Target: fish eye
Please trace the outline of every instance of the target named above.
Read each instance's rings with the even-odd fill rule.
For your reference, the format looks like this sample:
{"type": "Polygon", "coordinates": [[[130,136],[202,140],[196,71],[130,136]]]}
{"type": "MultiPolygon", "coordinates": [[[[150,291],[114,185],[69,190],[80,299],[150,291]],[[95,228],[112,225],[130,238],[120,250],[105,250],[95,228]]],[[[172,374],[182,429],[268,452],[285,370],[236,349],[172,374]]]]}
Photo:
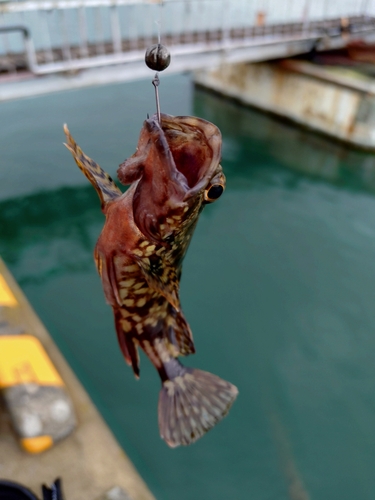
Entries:
{"type": "Polygon", "coordinates": [[[206,202],[210,202],[214,201],[219,198],[222,194],[224,190],[224,187],[220,184],[214,184],[209,187],[209,188],[205,193],[205,200],[206,202]]]}

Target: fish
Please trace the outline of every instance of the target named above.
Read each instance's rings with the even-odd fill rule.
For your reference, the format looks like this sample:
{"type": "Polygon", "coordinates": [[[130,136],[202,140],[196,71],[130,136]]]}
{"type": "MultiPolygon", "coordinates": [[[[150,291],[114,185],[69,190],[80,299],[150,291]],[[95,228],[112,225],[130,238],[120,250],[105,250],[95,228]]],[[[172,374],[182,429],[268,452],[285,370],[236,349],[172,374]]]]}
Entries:
{"type": "Polygon", "coordinates": [[[227,414],[239,391],[234,385],[208,372],[184,366],[178,358],[195,353],[192,331],[181,309],[179,294],[182,263],[201,212],[205,206],[217,200],[225,190],[226,181],[221,164],[221,133],[215,125],[201,118],[161,114],[160,124],[156,114],[144,121],[135,153],[121,164],[117,172],[119,182],[130,187],[122,193],[110,176],[98,164],[83,153],[65,125],[66,145],[78,166],[97,191],[105,218],[105,223],[94,250],[94,258],[102,283],[106,301],[112,307],[118,342],[126,362],[131,366],[137,379],[140,374],[139,347],[143,350],[158,372],[162,383],[158,404],[158,418],[160,435],[170,447],[192,444],[216,425],[227,414]]]}

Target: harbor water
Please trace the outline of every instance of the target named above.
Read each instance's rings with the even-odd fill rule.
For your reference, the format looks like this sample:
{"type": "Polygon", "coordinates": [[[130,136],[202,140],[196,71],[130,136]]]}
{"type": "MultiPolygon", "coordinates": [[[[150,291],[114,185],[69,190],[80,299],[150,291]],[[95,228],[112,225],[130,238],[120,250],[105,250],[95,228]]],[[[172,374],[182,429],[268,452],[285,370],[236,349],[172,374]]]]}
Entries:
{"type": "Polygon", "coordinates": [[[373,500],[375,488],[375,393],[374,389],[375,371],[375,157],[354,151],[193,87],[189,75],[162,78],[160,89],[164,113],[202,116],[219,126],[223,135],[223,167],[227,177],[227,189],[222,198],[203,211],[184,264],[181,288],[182,306],[194,333],[197,354],[184,360],[187,365],[212,372],[238,385],[239,395],[227,418],[197,443],[187,448],[169,449],[159,437],[157,421],[158,377],[145,355],[141,357],[141,379],[136,381],[118,349],[110,308],[106,305],[91,255],[104,220],[96,194],[64,148],[63,122],[67,122],[74,138],[88,155],[114,176],[118,165],[134,152],[142,121],[154,110],[153,89],[149,80],[87,89],[1,103],[0,164],[0,253],[119,441],[158,500],[248,500],[373,500]]]}

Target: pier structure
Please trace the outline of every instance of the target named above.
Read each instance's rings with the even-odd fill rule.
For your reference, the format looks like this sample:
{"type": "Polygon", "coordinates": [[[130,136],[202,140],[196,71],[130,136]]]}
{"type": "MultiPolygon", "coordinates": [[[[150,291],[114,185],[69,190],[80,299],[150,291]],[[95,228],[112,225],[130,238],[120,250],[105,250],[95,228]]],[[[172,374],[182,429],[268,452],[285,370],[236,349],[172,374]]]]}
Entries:
{"type": "Polygon", "coordinates": [[[64,493],[69,500],[80,500],[84,498],[95,500],[154,500],[154,497],[116,440],[81,384],[69,366],[0,257],[0,335],[32,335],[41,342],[54,366],[61,376],[73,401],[75,411],[78,418],[78,424],[75,431],[58,444],[38,455],[27,453],[20,447],[18,438],[11,425],[10,416],[3,406],[3,402],[0,397],[0,479],[20,483],[31,489],[39,498],[42,484],[52,484],[57,477],[61,478],[64,493]]]}
{"type": "Polygon", "coordinates": [[[375,151],[375,86],[372,76],[356,71],[356,67],[349,68],[314,65],[310,61],[287,59],[273,62],[224,64],[214,69],[199,70],[195,74],[195,83],[245,104],[288,120],[302,126],[365,150],[375,151]]]}
{"type": "MultiPolygon", "coordinates": [[[[305,0],[279,3],[274,0],[256,0],[252,2],[241,0],[40,0],[8,1],[0,0],[0,100],[9,98],[5,84],[10,81],[29,79],[50,75],[64,76],[62,88],[141,78],[150,75],[144,63],[145,48],[161,40],[170,49],[173,62],[166,72],[177,72],[216,67],[224,63],[258,62],[293,56],[313,50],[320,51],[344,47],[349,40],[375,41],[375,19],[367,1],[332,2],[305,0]]],[[[56,89],[56,81],[46,80],[38,86],[43,92],[56,89]]],[[[30,85],[30,93],[36,86],[30,85]]]]}

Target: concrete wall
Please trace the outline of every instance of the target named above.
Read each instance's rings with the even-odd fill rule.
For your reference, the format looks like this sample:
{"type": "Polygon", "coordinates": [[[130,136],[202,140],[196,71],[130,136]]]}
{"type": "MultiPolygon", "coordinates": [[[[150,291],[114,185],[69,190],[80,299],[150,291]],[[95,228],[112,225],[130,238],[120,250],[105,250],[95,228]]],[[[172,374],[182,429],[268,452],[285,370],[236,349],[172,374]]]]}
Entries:
{"type": "Polygon", "coordinates": [[[361,147],[375,149],[375,88],[371,79],[360,74],[344,70],[321,68],[308,63],[293,61],[286,61],[281,63],[225,64],[213,70],[203,70],[196,73],[195,82],[257,108],[282,116],[297,123],[361,147]]]}

